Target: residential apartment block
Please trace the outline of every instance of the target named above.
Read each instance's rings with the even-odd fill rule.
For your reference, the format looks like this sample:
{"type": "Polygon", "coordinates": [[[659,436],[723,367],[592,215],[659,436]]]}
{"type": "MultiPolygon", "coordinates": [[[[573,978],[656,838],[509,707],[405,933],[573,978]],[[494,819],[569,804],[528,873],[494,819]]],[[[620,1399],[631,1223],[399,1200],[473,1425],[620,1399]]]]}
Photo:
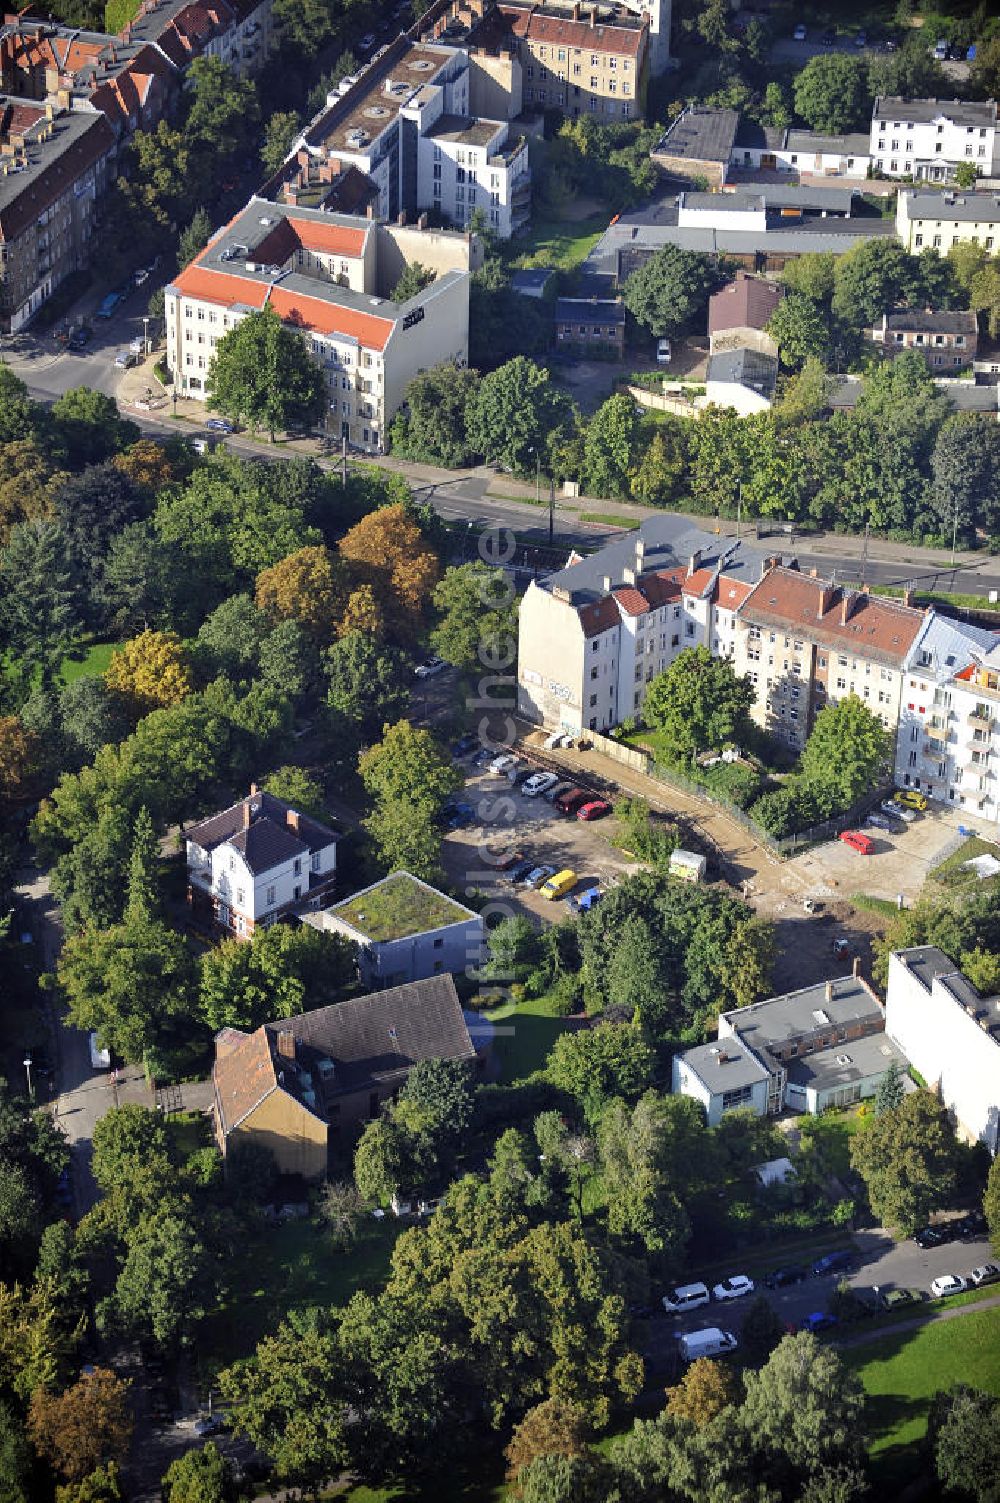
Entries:
{"type": "Polygon", "coordinates": [[[895,769],[897,782],[992,821],[1000,821],[1000,632],[987,630],[930,613],[908,656],[902,691],[895,769]]]}
{"type": "Polygon", "coordinates": [[[880,346],[884,356],[891,359],[905,350],[914,350],[921,355],[932,372],[941,375],[970,365],[974,360],[978,345],[978,325],[975,313],[967,310],[938,311],[915,308],[883,314],[882,321],[869,331],[873,342],[880,346]]]}
{"type": "Polygon", "coordinates": [[[993,192],[962,193],[958,192],[937,193],[903,189],[898,194],[895,224],[897,234],[906,249],[913,254],[930,247],[943,255],[954,245],[967,242],[981,245],[993,255],[1000,247],[1000,194],[993,192]]]}
{"type": "Polygon", "coordinates": [[[954,177],[956,167],[964,162],[974,165],[979,176],[993,177],[1000,167],[1000,145],[997,134],[997,106],[995,101],[949,101],[933,99],[908,100],[898,97],[884,96],[876,98],[871,126],[870,149],[875,168],[888,176],[911,177],[917,181],[945,182],[954,177]]]}
{"type": "Polygon", "coordinates": [[[518,711],[530,720],[567,731],[604,730],[640,713],[647,686],[686,647],[704,646],[715,655],[730,657],[738,673],[747,674],[755,688],[754,719],[795,750],[803,746],[817,712],[853,693],[863,700],[894,735],[899,718],[905,668],[926,616],[907,604],[840,587],[748,544],[703,533],[676,517],[651,518],[634,534],[529,585],[519,612],[518,711]]]}
{"type": "Polygon", "coordinates": [[[909,1066],[905,1051],[887,1035],[887,1015],[874,991],[856,971],[850,976],[827,981],[720,1015],[717,1041],[678,1053],[672,1063],[672,1091],[698,1099],[705,1108],[708,1125],[713,1127],[729,1110],[748,1109],[761,1116],[789,1110],[817,1114],[831,1107],[843,1107],[875,1095],[880,1081],[893,1061],[904,1074],[909,1066]]]}
{"type": "Polygon", "coordinates": [[[115,174],[116,141],[112,128],[102,113],[66,111],[36,100],[0,96],[0,333],[18,332],[67,276],[86,263],[94,222],[95,204],[115,174]]]}
{"type": "Polygon", "coordinates": [[[305,915],[303,921],[316,928],[341,934],[357,947],[359,980],[367,990],[420,980],[443,973],[465,973],[468,967],[479,967],[484,949],[484,926],[482,916],[402,869],[333,906],[305,915]]]}
{"type": "Polygon", "coordinates": [[[958,1133],[969,1142],[981,1142],[994,1155],[1000,1147],[1000,996],[983,997],[944,952],[931,945],[894,952],[890,957],[886,1007],[886,1031],[904,1052],[930,1088],[936,1090],[955,1119],[958,1133]]]}
{"type": "Polygon", "coordinates": [[[442,975],[345,1001],[260,1027],[252,1035],[229,1027],[217,1034],[212,1075],[214,1134],[223,1158],[246,1142],[262,1146],[272,1154],[280,1172],[318,1181],[326,1176],[332,1152],[344,1149],[399,1091],[416,1062],[431,1059],[463,1060],[474,1070],[478,1059],[451,975],[442,975]]]}
{"type": "Polygon", "coordinates": [[[194,914],[238,939],[250,939],[258,926],[267,927],[286,914],[306,905],[317,906],[332,890],[336,875],[336,848],[341,835],[253,784],[248,796],[227,809],[185,830],[188,896],[194,914]]]}
{"type": "Polygon", "coordinates": [[[182,393],[204,400],[214,352],[219,340],[247,314],[268,307],[299,332],[326,375],[329,399],[325,430],[373,453],[381,449],[387,424],[401,404],[409,381],[421,370],[446,361],[466,364],[468,353],[469,272],[479,264],[482,249],[476,237],[417,226],[375,224],[372,220],[253,200],[165,290],[167,360],[182,393]],[[412,260],[437,273],[434,282],[408,301],[397,304],[387,295],[412,260]]]}
{"type": "Polygon", "coordinates": [[[502,3],[495,8],[517,42],[523,73],[523,101],[525,109],[560,108],[570,119],[585,114],[607,121],[642,117],[649,69],[649,33],[647,16],[604,10],[598,5],[565,9],[548,5],[502,3]]]}

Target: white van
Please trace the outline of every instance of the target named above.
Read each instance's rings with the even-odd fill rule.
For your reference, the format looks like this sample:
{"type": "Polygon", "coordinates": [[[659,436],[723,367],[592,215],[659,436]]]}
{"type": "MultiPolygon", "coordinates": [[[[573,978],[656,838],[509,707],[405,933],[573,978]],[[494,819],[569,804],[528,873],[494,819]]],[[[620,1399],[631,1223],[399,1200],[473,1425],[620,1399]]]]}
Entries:
{"type": "Polygon", "coordinates": [[[678,1341],[681,1358],[686,1362],[692,1362],[699,1358],[714,1357],[735,1350],[738,1344],[737,1339],[733,1333],[714,1327],[709,1327],[680,1336],[678,1341]]]}
{"type": "Polygon", "coordinates": [[[97,1032],[90,1032],[89,1037],[89,1046],[91,1065],[94,1070],[109,1069],[111,1065],[111,1056],[109,1050],[99,1048],[97,1032]]]}
{"type": "Polygon", "coordinates": [[[710,1300],[709,1290],[704,1283],[697,1282],[670,1289],[662,1298],[662,1303],[666,1311],[673,1313],[685,1311],[709,1304],[710,1300]]]}

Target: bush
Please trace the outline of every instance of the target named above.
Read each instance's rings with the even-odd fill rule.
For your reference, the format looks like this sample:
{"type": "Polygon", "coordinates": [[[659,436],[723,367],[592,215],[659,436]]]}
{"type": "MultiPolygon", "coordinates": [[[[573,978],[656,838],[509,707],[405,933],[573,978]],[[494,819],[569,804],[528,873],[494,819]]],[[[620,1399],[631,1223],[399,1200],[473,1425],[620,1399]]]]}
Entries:
{"type": "Polygon", "coordinates": [[[726,799],[742,810],[746,810],[760,794],[762,780],[759,772],[751,766],[741,763],[720,763],[704,771],[700,779],[708,790],[722,798],[726,799]]]}
{"type": "Polygon", "coordinates": [[[538,1071],[525,1079],[509,1084],[492,1083],[481,1086],[476,1093],[474,1127],[483,1130],[499,1129],[507,1125],[522,1125],[544,1111],[561,1108],[565,1098],[548,1080],[542,1071],[538,1071]]]}

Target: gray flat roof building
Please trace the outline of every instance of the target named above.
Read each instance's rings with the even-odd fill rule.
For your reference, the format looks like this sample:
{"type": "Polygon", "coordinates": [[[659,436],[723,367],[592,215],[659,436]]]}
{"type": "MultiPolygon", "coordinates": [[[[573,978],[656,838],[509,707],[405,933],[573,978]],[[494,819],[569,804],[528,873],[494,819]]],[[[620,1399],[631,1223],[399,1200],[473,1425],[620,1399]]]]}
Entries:
{"type": "Polygon", "coordinates": [[[655,151],[669,157],[685,158],[695,161],[710,161],[728,164],[740,123],[740,114],[736,110],[693,107],[685,110],[669,128],[656,146],[655,151]]]}
{"type": "Polygon", "coordinates": [[[903,1052],[883,1032],[853,1039],[788,1063],[787,1072],[789,1084],[821,1092],[839,1089],[881,1073],[894,1061],[902,1074],[908,1070],[908,1061],[903,1052]]]}
{"type": "Polygon", "coordinates": [[[685,1050],[682,1057],[685,1064],[713,1095],[768,1081],[768,1071],[737,1039],[728,1039],[724,1044],[708,1043],[685,1050]]]}
{"type": "Polygon", "coordinates": [[[953,221],[992,224],[1000,223],[1000,192],[909,192],[904,190],[900,198],[905,201],[908,220],[953,221]]]}

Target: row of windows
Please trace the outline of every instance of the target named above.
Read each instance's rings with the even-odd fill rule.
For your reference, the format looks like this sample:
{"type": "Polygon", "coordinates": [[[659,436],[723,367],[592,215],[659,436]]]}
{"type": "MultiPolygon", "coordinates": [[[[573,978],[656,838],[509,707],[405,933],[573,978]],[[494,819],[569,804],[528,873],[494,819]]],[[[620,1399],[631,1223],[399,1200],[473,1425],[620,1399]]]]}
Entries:
{"type": "MultiPolygon", "coordinates": [[[[535,102],[542,105],[549,104],[565,108],[567,99],[565,90],[552,90],[550,94],[544,87],[533,91],[529,87],[525,92],[525,103],[535,102]]],[[[605,98],[603,102],[605,113],[612,114],[616,112],[617,104],[615,99],[605,98]]],[[[600,109],[601,100],[591,95],[588,100],[588,108],[593,114],[600,109]]],[[[621,114],[625,117],[630,117],[631,105],[628,101],[621,103],[621,114]]],[[[576,96],[581,95],[578,85],[574,91],[576,96]]]]}
{"type": "MultiPolygon", "coordinates": [[[[896,130],[903,129],[909,132],[915,128],[915,122],[892,121],[892,129],[896,130]]],[[[877,126],[878,131],[883,132],[889,128],[887,121],[878,121],[877,126]]],[[[981,138],[985,138],[987,133],[987,127],[980,127],[978,133],[981,138]]],[[[944,124],[938,123],[935,131],[939,135],[943,134],[944,124]]],[[[966,126],[966,135],[972,135],[976,127],[966,126]]],[[[952,129],[961,129],[953,125],[952,129]]]]}
{"type": "MultiPolygon", "coordinates": [[[[590,66],[595,67],[600,66],[602,62],[612,71],[617,70],[618,64],[618,57],[590,53],[590,66]]],[[[549,48],[545,46],[539,46],[536,56],[543,59],[548,57],[551,49],[551,56],[558,61],[566,61],[567,55],[567,48],[549,48]]],[[[625,57],[622,61],[622,71],[629,71],[631,67],[631,59],[625,57]]],[[[582,57],[583,53],[581,49],[575,47],[572,51],[574,57],[582,57]]]]}
{"type": "MultiPolygon", "coordinates": [[[[995,241],[993,236],[987,236],[984,242],[985,248],[988,252],[993,250],[995,241]]],[[[939,233],[932,237],[932,246],[939,249],[942,245],[942,237],[939,233]]],[[[914,238],[915,247],[920,249],[924,244],[924,235],[916,234],[914,238]]],[[[961,243],[961,236],[955,233],[952,237],[952,245],[957,245],[961,243]]],[[[979,236],[974,234],[969,239],[969,243],[979,244],[979,236]]]]}

